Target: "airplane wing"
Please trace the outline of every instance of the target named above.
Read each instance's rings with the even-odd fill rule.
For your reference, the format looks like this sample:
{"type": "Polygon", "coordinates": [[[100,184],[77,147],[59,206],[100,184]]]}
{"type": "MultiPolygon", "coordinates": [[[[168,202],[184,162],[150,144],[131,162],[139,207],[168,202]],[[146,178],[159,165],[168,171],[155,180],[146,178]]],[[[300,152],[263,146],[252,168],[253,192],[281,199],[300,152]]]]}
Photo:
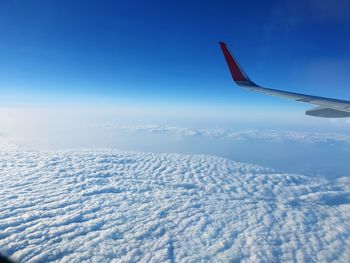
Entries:
{"type": "Polygon", "coordinates": [[[318,106],[305,112],[306,116],[307,115],[318,117],[331,118],[350,117],[350,101],[328,98],[297,93],[273,89],[262,87],[254,83],[248,76],[244,71],[237,61],[230,52],[224,42],[219,42],[223,53],[230,71],[233,79],[236,83],[238,85],[249,90],[289,99],[293,100],[313,104],[318,106]]]}

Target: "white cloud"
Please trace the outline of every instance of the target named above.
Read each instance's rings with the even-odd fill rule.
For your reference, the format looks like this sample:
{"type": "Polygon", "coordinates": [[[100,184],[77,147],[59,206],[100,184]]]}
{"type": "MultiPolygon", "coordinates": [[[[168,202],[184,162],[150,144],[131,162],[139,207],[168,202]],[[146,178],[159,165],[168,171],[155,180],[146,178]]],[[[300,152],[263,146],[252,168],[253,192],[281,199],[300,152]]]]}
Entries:
{"type": "Polygon", "coordinates": [[[349,262],[350,230],[350,182],[345,178],[333,182],[299,175],[277,173],[270,169],[211,156],[201,155],[160,154],[129,152],[121,152],[113,150],[46,151],[26,150],[3,144],[0,152],[0,229],[0,248],[3,253],[23,262],[44,262],[51,261],[74,262],[88,261],[149,262],[196,262],[200,261],[223,262],[239,260],[243,262],[304,261],[336,261],[349,262]]]}
{"type": "Polygon", "coordinates": [[[252,140],[277,141],[288,140],[308,143],[329,142],[333,142],[350,143],[350,135],[333,133],[315,132],[282,131],[272,130],[251,130],[237,131],[229,129],[212,129],[208,128],[204,129],[188,128],[184,128],[172,126],[150,125],[128,125],[110,124],[103,127],[109,130],[124,130],[140,132],[159,133],[170,133],[182,136],[197,136],[218,137],[235,140],[252,140]]]}

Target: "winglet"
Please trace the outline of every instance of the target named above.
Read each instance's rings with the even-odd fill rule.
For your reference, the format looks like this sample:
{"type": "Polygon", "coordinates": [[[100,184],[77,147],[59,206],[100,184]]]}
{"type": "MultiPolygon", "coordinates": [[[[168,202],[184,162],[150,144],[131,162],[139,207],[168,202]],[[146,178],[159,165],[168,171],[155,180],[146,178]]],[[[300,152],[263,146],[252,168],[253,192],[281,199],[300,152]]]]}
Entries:
{"type": "Polygon", "coordinates": [[[225,43],[223,42],[219,42],[221,48],[228,66],[231,73],[232,77],[235,82],[239,82],[236,84],[242,84],[245,82],[247,82],[252,83],[252,82],[247,75],[243,70],[238,63],[234,58],[228,49],[225,43]]]}

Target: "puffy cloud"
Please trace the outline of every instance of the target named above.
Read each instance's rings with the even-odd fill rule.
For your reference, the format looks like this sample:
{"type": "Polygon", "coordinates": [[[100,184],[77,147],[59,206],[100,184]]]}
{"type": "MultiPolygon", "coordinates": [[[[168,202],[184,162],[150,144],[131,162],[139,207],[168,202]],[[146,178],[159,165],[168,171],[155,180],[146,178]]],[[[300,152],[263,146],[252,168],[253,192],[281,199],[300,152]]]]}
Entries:
{"type": "Polygon", "coordinates": [[[176,262],[221,261],[225,262],[239,260],[243,262],[306,261],[338,261],[348,262],[350,258],[350,180],[341,177],[338,182],[292,174],[283,174],[267,168],[206,155],[159,154],[101,150],[49,151],[26,150],[6,144],[2,146],[0,153],[0,230],[0,247],[3,253],[19,261],[43,262],[50,261],[75,262],[88,261],[109,261],[113,259],[122,262],[176,262]]]}
{"type": "Polygon", "coordinates": [[[103,127],[110,130],[124,130],[140,132],[157,133],[168,133],[183,136],[197,136],[218,137],[235,140],[252,140],[277,141],[281,141],[283,140],[309,143],[330,142],[350,143],[350,135],[333,133],[303,132],[294,131],[260,130],[253,130],[237,131],[229,129],[212,129],[208,128],[204,129],[188,128],[184,128],[173,126],[149,125],[130,125],[110,124],[103,127]]]}

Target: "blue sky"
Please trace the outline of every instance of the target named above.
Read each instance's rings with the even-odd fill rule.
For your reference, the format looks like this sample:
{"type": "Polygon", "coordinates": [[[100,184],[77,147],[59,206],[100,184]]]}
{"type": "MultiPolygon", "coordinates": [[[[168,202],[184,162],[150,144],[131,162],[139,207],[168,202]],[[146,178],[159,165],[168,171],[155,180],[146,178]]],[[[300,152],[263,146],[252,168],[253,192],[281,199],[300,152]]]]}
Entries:
{"type": "Polygon", "coordinates": [[[242,91],[233,84],[218,46],[217,41],[226,41],[249,75],[257,82],[266,86],[350,100],[348,85],[350,81],[349,67],[350,63],[350,5],[346,0],[265,1],[69,1],[4,1],[0,2],[0,73],[1,105],[87,103],[111,104],[116,103],[174,104],[221,105],[251,105],[299,110],[308,106],[242,91]]]}

